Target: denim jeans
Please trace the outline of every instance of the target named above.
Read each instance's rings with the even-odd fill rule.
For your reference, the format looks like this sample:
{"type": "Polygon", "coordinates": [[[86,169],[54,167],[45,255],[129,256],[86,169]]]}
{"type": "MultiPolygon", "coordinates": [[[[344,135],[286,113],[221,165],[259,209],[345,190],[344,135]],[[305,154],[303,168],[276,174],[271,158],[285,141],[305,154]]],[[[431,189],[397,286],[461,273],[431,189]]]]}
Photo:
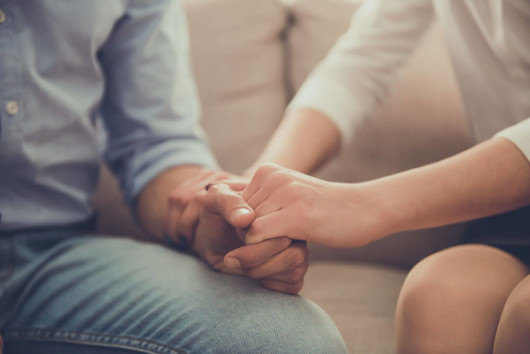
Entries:
{"type": "Polygon", "coordinates": [[[107,237],[69,232],[65,230],[46,230],[0,236],[0,330],[5,342],[5,354],[20,353],[306,353],[342,353],[346,351],[342,338],[331,319],[315,304],[300,296],[291,296],[263,289],[256,282],[246,278],[215,273],[205,264],[196,258],[159,245],[123,238],[107,237]]]}

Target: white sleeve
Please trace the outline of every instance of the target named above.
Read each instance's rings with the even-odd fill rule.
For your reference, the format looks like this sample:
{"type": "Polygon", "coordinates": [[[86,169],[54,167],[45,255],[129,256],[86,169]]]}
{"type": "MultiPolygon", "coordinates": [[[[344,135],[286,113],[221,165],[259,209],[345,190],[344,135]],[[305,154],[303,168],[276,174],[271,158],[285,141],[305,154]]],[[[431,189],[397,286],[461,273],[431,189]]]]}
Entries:
{"type": "Polygon", "coordinates": [[[507,139],[513,142],[523,153],[530,162],[530,117],[524,120],[501,131],[494,136],[498,137],[502,137],[507,139]]]}
{"type": "Polygon", "coordinates": [[[288,110],[310,108],[321,112],[335,123],[341,133],[341,141],[344,145],[351,139],[355,130],[388,94],[389,88],[397,73],[413,51],[417,44],[432,22],[434,17],[431,1],[423,0],[368,0],[355,12],[349,29],[337,42],[322,62],[315,68],[290,104],[288,110]]]}

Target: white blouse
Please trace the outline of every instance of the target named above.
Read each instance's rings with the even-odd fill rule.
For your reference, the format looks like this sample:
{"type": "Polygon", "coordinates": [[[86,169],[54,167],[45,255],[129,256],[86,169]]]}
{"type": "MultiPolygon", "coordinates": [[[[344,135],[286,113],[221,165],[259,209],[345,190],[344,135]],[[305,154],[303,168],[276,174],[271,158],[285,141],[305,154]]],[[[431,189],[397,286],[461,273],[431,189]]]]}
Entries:
{"type": "Polygon", "coordinates": [[[327,56],[313,71],[287,109],[311,108],[321,112],[334,122],[341,132],[342,142],[347,143],[363,120],[372,115],[378,104],[385,98],[398,72],[436,16],[444,32],[461,90],[469,125],[477,142],[486,140],[496,133],[514,142],[530,161],[530,82],[530,0],[367,0],[355,14],[349,29],[337,42],[327,56]]]}

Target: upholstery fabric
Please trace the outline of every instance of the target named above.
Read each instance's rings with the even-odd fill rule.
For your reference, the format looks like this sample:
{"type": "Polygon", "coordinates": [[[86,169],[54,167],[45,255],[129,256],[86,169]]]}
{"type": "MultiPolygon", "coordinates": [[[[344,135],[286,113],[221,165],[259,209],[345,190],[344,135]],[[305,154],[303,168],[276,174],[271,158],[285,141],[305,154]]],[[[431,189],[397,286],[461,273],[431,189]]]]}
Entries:
{"type": "Polygon", "coordinates": [[[351,353],[376,354],[395,352],[394,329],[394,313],[400,289],[406,275],[406,271],[400,269],[360,263],[321,262],[312,264],[306,276],[306,284],[302,293],[317,303],[332,317],[344,338],[347,348],[351,353]]]}
{"type": "Polygon", "coordinates": [[[281,38],[286,22],[286,10],[275,0],[186,0],[186,5],[190,30],[194,70],[203,109],[202,125],[211,138],[211,145],[222,167],[229,172],[238,173],[250,165],[262,150],[282,116],[286,103],[286,91],[284,83],[284,49],[281,38]]]}

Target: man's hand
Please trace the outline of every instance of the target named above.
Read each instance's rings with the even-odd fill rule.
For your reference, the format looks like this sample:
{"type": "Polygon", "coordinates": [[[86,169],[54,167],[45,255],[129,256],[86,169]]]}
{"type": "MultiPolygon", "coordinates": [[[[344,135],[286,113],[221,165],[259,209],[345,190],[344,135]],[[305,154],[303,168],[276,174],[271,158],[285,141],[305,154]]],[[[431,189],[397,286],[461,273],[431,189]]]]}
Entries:
{"type": "Polygon", "coordinates": [[[190,244],[198,223],[200,212],[206,192],[205,186],[213,182],[219,181],[230,177],[229,173],[218,170],[205,169],[200,172],[182,184],[171,192],[168,199],[169,206],[165,229],[168,236],[176,242],[180,243],[179,237],[185,237],[190,244]]]}
{"type": "Polygon", "coordinates": [[[254,219],[254,212],[246,203],[238,192],[234,191],[228,186],[222,183],[217,183],[210,188],[206,194],[200,216],[192,247],[195,252],[216,270],[226,273],[244,275],[254,279],[259,279],[263,287],[290,294],[297,294],[303,286],[303,279],[308,266],[307,258],[308,252],[305,242],[295,242],[285,237],[281,237],[250,245],[245,245],[242,236],[242,229],[247,228],[254,219]]]}

